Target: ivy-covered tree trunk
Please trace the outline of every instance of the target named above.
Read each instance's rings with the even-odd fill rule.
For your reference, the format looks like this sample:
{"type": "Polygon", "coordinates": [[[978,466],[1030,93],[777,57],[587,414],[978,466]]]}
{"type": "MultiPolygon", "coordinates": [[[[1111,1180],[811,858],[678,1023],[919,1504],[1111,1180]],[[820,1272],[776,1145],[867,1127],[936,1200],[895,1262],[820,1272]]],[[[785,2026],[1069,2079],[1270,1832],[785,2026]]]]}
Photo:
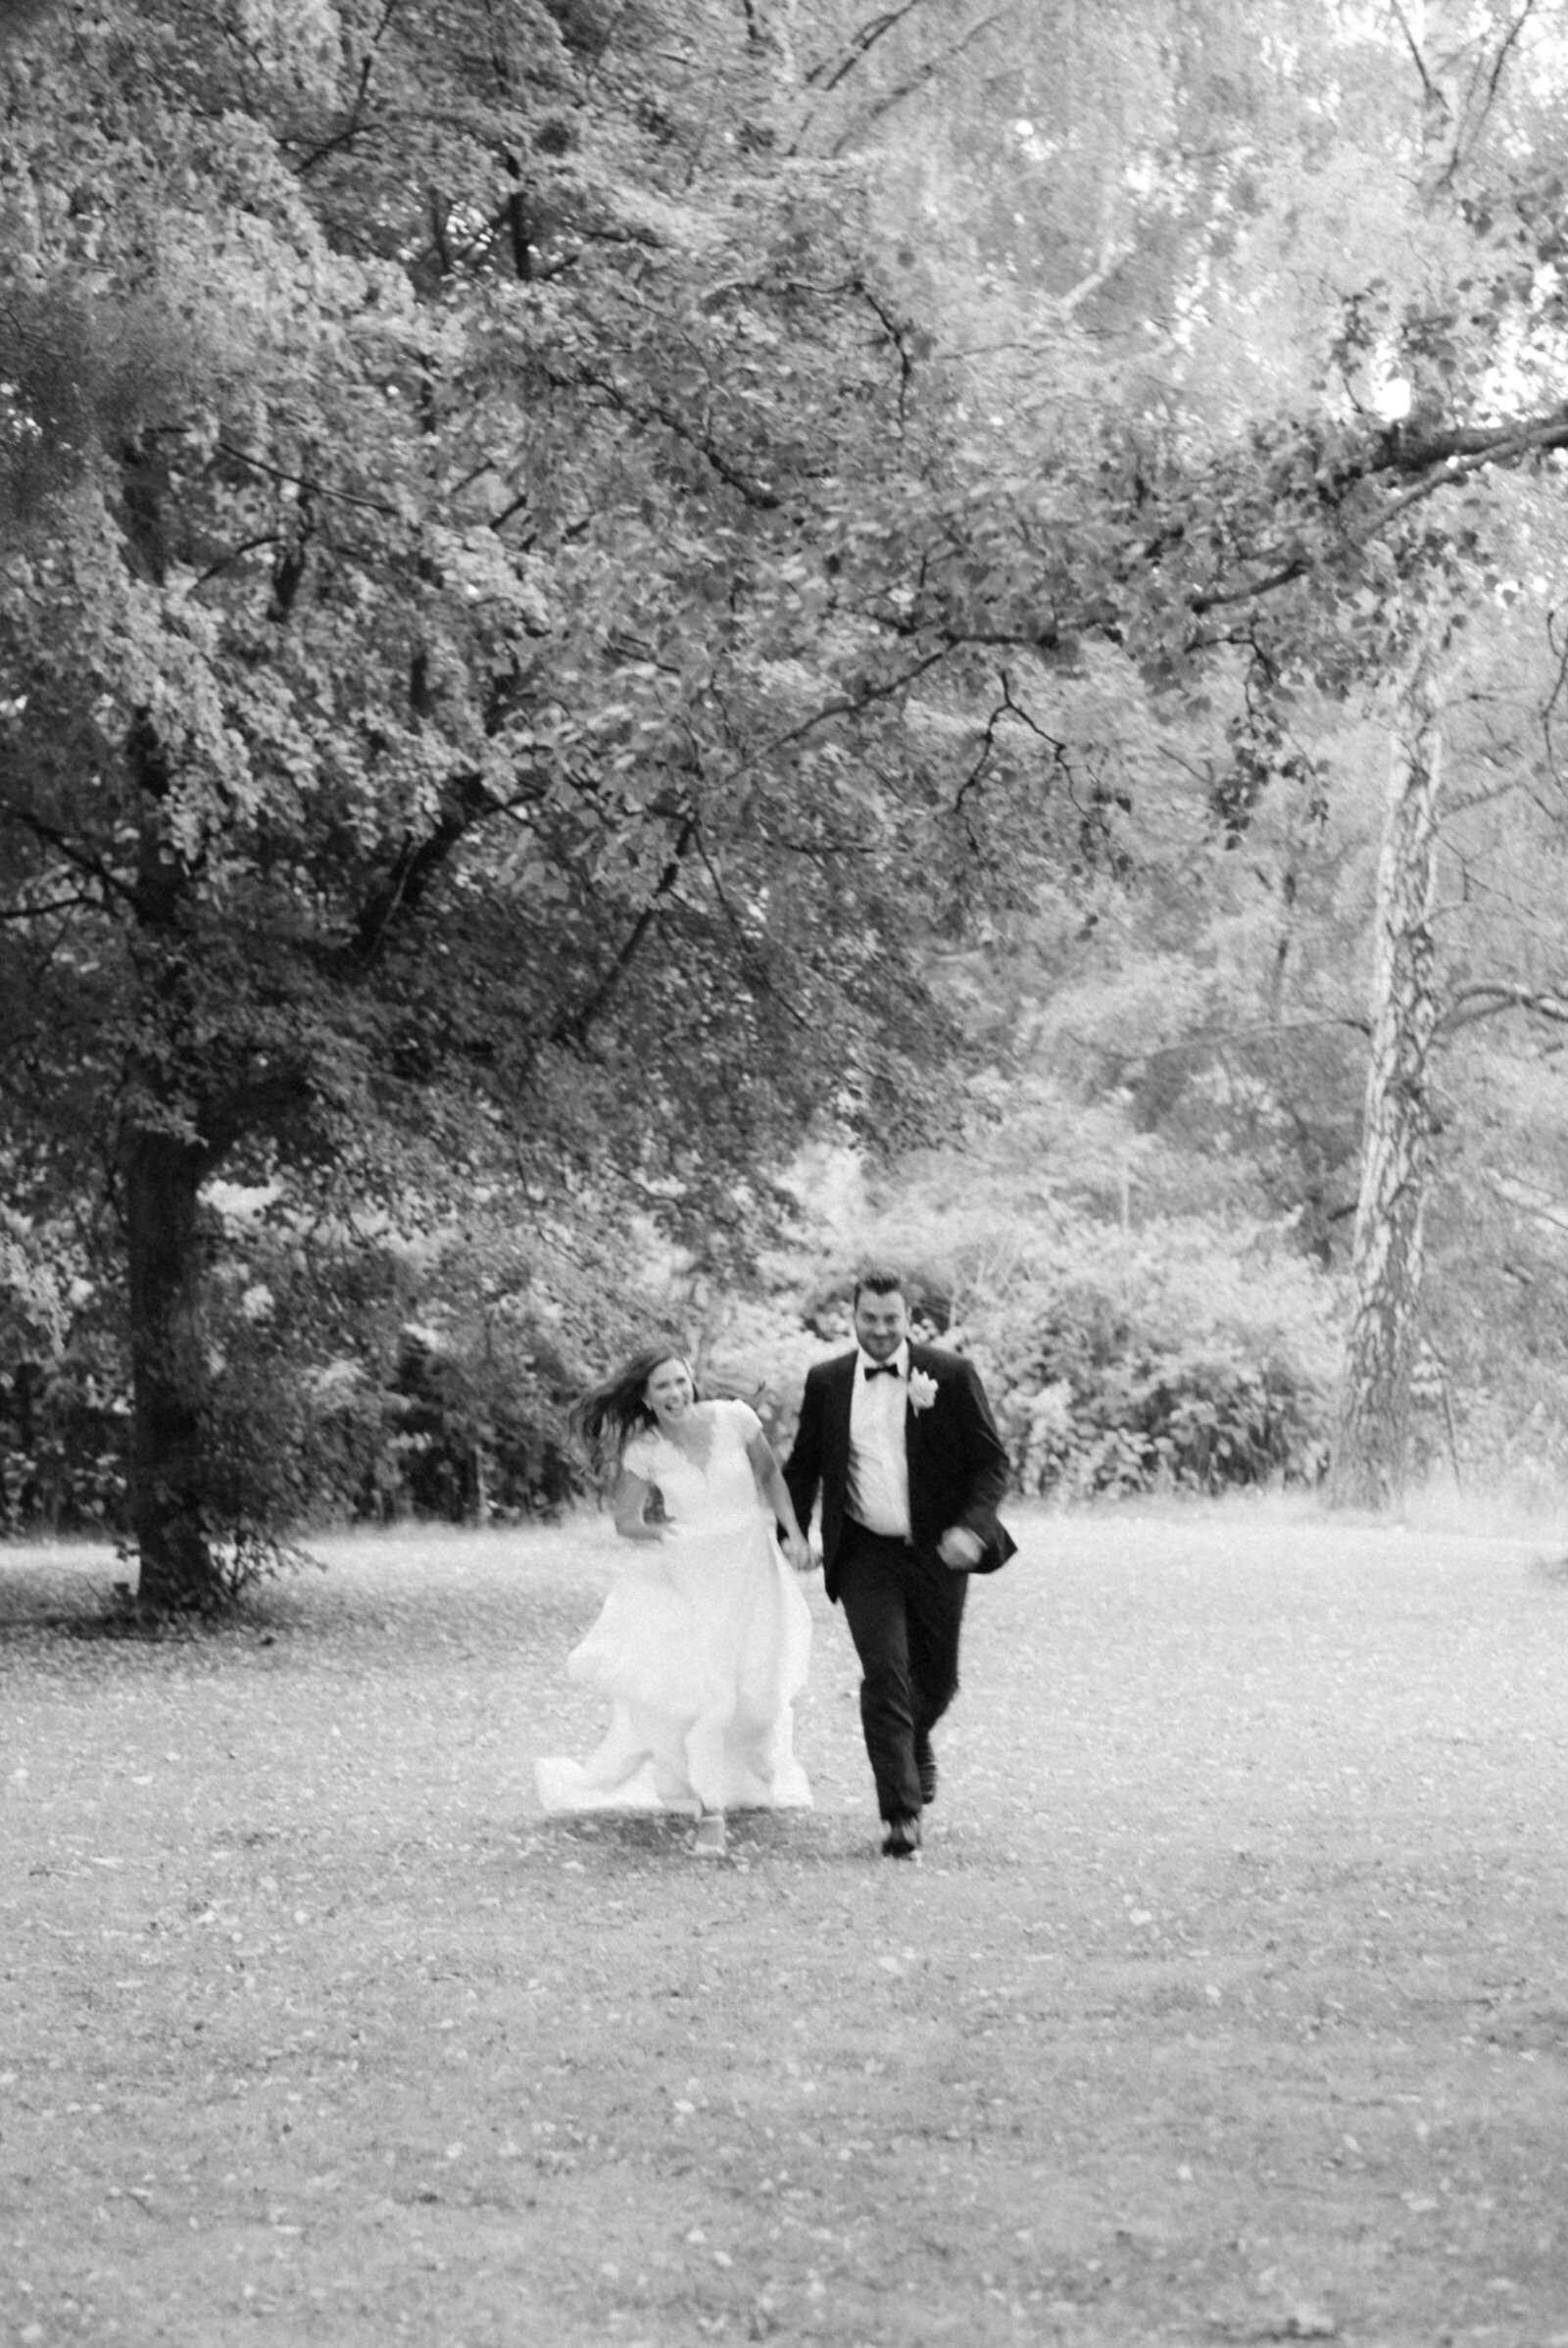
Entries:
{"type": "Polygon", "coordinates": [[[220,1593],[205,1527],[201,1400],[206,1379],[200,1329],[200,1264],[197,1210],[203,1152],[188,1139],[156,1131],[136,1131],[128,1137],[122,1159],[127,1246],[133,1391],[129,1510],[140,1558],[140,1599],[147,1606],[174,1612],[210,1607],[220,1593]]]}
{"type": "Polygon", "coordinates": [[[1435,880],[1442,743],[1429,673],[1423,664],[1407,687],[1398,709],[1377,890],[1372,1032],[1352,1264],[1355,1296],[1329,1482],[1330,1497],[1339,1504],[1382,1506],[1398,1497],[1404,1478],[1411,1374],[1416,1351],[1430,1134],[1430,1054],[1438,1016],[1431,919],[1435,880]]]}

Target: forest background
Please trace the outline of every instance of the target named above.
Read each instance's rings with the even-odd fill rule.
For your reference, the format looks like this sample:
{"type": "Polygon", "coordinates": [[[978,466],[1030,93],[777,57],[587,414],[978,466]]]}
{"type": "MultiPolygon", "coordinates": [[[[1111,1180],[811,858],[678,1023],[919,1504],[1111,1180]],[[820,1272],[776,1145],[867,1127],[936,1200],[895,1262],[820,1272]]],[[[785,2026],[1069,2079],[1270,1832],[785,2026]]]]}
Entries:
{"type": "Polygon", "coordinates": [[[906,1266],[927,1325],[982,1361],[1021,1490],[1068,1497],[1296,1479],[1378,1504],[1429,1467],[1482,1490],[1556,1499],[1564,1424],[1564,680],[1568,39],[1538,0],[457,0],[434,20],[393,0],[11,8],[0,62],[0,1530],[122,1533],[155,1605],[218,1604],[311,1526],[416,1511],[482,1519],[558,1507],[578,1489],[563,1414],[579,1386],[650,1328],[670,1329],[783,1437],[806,1364],[846,1331],[848,1269],[869,1254],[906,1266]]]}

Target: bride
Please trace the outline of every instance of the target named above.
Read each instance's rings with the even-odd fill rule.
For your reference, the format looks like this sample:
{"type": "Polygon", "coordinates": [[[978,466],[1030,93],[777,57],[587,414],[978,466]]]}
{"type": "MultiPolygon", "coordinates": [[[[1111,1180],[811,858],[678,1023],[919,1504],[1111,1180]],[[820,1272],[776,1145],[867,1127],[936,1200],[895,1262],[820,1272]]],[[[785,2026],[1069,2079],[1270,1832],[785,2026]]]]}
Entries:
{"type": "Polygon", "coordinates": [[[744,1401],[700,1400],[689,1365],[672,1347],[645,1349],[585,1398],[573,1415],[592,1455],[616,1470],[613,1506],[616,1533],[643,1549],[615,1583],[596,1623],[566,1660],[567,1677],[598,1689],[612,1704],[609,1732],[587,1762],[541,1758],[534,1773],[546,1812],[660,1808],[697,1813],[696,1851],[722,1855],[727,1808],[810,1806],[810,1786],[793,1751],[793,1702],[805,1685],[811,1633],[809,1610],[781,1554],[774,1524],[783,1525],[789,1564],[807,1571],[811,1555],[760,1420],[744,1401]]]}

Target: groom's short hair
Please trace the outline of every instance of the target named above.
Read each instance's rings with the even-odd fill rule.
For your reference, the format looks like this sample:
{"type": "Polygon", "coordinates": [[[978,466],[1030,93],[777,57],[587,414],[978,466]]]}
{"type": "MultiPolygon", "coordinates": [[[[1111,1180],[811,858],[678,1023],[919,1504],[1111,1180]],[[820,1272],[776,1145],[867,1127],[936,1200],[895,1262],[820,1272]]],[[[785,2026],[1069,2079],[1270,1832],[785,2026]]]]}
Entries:
{"type": "Polygon", "coordinates": [[[852,1294],[852,1311],[858,1304],[861,1294],[868,1291],[876,1296],[900,1295],[908,1300],[908,1293],[903,1274],[888,1267],[873,1266],[858,1272],[855,1279],[852,1294]]]}

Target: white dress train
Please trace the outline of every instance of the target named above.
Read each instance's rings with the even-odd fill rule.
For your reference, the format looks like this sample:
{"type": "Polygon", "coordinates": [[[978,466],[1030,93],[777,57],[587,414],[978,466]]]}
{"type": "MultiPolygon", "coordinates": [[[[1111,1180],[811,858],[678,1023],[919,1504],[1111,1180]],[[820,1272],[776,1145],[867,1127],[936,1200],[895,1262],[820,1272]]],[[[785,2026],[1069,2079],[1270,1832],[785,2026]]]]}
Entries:
{"type": "Polygon", "coordinates": [[[811,1633],[810,1609],[778,1545],[771,1514],[759,1493],[747,1446],[761,1425],[748,1404],[729,1400],[711,1404],[712,1448],[702,1468],[658,1431],[638,1436],[626,1449],[625,1466],[660,1491],[671,1531],[662,1541],[636,1545],[592,1628],[566,1660],[568,1678],[598,1689],[612,1705],[608,1734],[586,1762],[545,1757],[534,1764],[538,1795],[547,1813],[809,1807],[811,1788],[793,1748],[793,1704],[806,1683],[811,1633]]]}

